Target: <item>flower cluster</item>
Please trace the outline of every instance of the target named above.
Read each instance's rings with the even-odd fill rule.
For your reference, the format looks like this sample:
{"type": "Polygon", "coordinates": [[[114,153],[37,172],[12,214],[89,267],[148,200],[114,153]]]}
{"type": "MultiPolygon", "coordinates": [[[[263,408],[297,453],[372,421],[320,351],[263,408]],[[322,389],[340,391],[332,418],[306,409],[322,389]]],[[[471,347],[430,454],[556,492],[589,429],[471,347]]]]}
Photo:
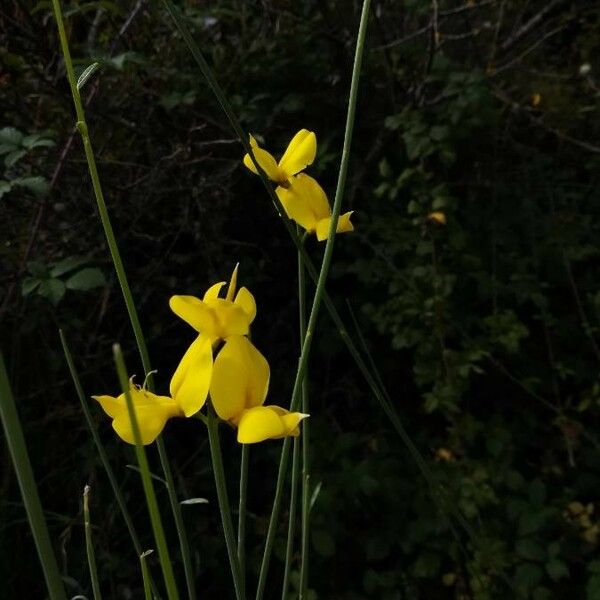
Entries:
{"type": "MultiPolygon", "coordinates": [[[[281,159],[278,163],[270,153],[260,147],[254,137],[250,136],[250,145],[256,162],[269,179],[277,183],[276,193],[288,217],[294,221],[309,233],[314,233],[319,241],[327,240],[332,214],[328,199],[323,189],[316,180],[302,171],[314,161],[317,149],[316,135],[303,128],[293,137],[281,159]]],[[[352,211],[339,216],[336,233],[354,231],[350,219],[352,211]]],[[[246,154],[243,160],[246,167],[254,173],[259,173],[250,155],[246,154]]]]}
{"type": "MultiPolygon", "coordinates": [[[[227,282],[219,282],[208,289],[201,300],[193,296],[175,295],[169,301],[173,312],[199,333],[185,353],[171,380],[170,387],[171,397],[159,396],[131,382],[130,393],[143,444],[151,444],[161,432],[170,417],[192,417],[203,408],[209,396],[212,406],[218,417],[237,428],[237,439],[242,445],[271,439],[299,435],[299,422],[308,415],[290,412],[278,406],[264,406],[269,384],[270,370],[268,362],[247,337],[256,314],[256,304],[253,296],[244,286],[236,292],[237,266],[233,273],[224,298],[219,296],[227,282]]],[[[127,408],[125,394],[115,397],[105,395],[94,396],[108,416],[113,419],[113,427],[121,439],[129,443],[135,443],[127,408]]]]}

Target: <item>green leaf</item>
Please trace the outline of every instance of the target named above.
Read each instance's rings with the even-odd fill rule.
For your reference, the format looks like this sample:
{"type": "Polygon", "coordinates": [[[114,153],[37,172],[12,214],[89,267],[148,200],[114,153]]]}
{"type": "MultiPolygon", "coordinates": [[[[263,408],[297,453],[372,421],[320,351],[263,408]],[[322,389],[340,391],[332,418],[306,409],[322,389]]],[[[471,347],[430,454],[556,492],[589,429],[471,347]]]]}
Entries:
{"type": "Polygon", "coordinates": [[[519,535],[524,536],[534,533],[543,527],[546,521],[545,514],[541,512],[526,512],[519,518],[518,531],[519,535]]]}
{"type": "Polygon", "coordinates": [[[329,558],[335,555],[336,548],[334,539],[329,532],[323,530],[319,531],[314,531],[312,535],[312,543],[315,550],[319,555],[325,558],[329,558]]]}
{"type": "Polygon", "coordinates": [[[58,277],[83,265],[89,262],[89,258],[85,257],[77,256],[70,256],[66,258],[53,264],[50,273],[51,277],[58,277]]]}
{"type": "Polygon", "coordinates": [[[521,539],[516,542],[516,554],[525,559],[535,561],[543,561],[546,557],[546,553],[543,547],[533,538],[524,538],[526,539],[521,539]]]}
{"type": "Polygon", "coordinates": [[[13,181],[13,185],[17,185],[21,187],[24,187],[29,190],[37,196],[42,197],[46,195],[49,191],[49,184],[43,177],[39,176],[31,176],[33,177],[20,178],[13,181]]]}
{"type": "Polygon", "coordinates": [[[51,147],[55,146],[55,142],[49,139],[44,138],[39,134],[33,134],[25,137],[22,142],[23,146],[28,149],[32,149],[38,147],[51,147]]]}
{"type": "Polygon", "coordinates": [[[27,269],[30,274],[34,277],[40,279],[46,279],[48,276],[48,269],[44,264],[39,261],[29,261],[27,264],[27,269]]]}
{"type": "Polygon", "coordinates": [[[55,279],[44,279],[40,283],[38,294],[48,299],[53,305],[57,305],[65,294],[66,289],[65,285],[61,280],[55,279]]]}
{"type": "Polygon", "coordinates": [[[7,146],[18,147],[20,146],[23,138],[23,134],[19,131],[13,127],[5,127],[0,130],[0,144],[2,145],[6,144],[7,146]]]}
{"type": "Polygon", "coordinates": [[[5,194],[9,192],[12,188],[12,184],[9,182],[4,180],[0,180],[0,199],[5,194]]]}
{"type": "Polygon", "coordinates": [[[6,167],[9,168],[15,165],[22,157],[26,155],[27,151],[23,149],[17,149],[19,150],[14,150],[8,153],[5,158],[4,161],[6,167]]]}
{"type": "Polygon", "coordinates": [[[81,74],[78,79],[77,84],[77,90],[81,90],[99,67],[100,67],[100,63],[94,62],[85,69],[81,74]]]}
{"type": "Polygon", "coordinates": [[[569,577],[569,569],[566,563],[558,559],[551,559],[546,565],[546,570],[553,581],[557,581],[563,578],[569,577]]]}
{"type": "Polygon", "coordinates": [[[85,291],[105,285],[106,281],[102,271],[97,268],[89,267],[81,270],[70,277],[66,282],[66,287],[72,290],[85,291]]]}
{"type": "Polygon", "coordinates": [[[41,281],[38,278],[28,277],[23,280],[22,285],[22,296],[26,296],[30,294],[39,286],[41,281]]]}

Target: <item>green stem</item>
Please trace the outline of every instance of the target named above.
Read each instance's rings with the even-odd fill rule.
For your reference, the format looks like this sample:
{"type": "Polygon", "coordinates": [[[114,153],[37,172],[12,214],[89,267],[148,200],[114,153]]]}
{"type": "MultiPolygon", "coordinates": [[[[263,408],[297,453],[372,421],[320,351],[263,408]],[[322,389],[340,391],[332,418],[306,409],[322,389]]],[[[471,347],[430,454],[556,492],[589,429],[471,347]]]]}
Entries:
{"type": "Polygon", "coordinates": [[[294,541],[296,525],[298,480],[298,473],[300,466],[300,438],[295,438],[292,453],[292,468],[288,527],[284,571],[282,590],[282,600],[287,600],[290,580],[290,575],[293,552],[294,541]]]}
{"type": "Polygon", "coordinates": [[[144,592],[144,596],[145,600],[152,600],[152,582],[146,560],[146,557],[151,554],[152,550],[144,552],[139,555],[141,567],[143,582],[144,592]]]}
{"type": "MultiPolygon", "coordinates": [[[[301,517],[301,561],[299,595],[300,600],[304,600],[308,587],[309,534],[310,470],[310,450],[309,441],[310,424],[308,419],[302,422],[302,494],[301,517]]],[[[300,340],[304,340],[306,335],[306,293],[305,270],[300,254],[298,254],[299,319],[300,340]]],[[[310,414],[308,390],[308,374],[302,380],[302,413],[310,414]]],[[[292,464],[293,477],[298,478],[292,464]]]]}
{"type": "Polygon", "coordinates": [[[86,550],[87,555],[94,600],[101,600],[101,596],[94,551],[92,539],[92,535],[89,508],[89,497],[91,488],[87,484],[84,489],[83,496],[84,530],[85,530],[86,550]]]}
{"type": "MultiPolygon", "coordinates": [[[[337,185],[330,226],[327,240],[312,306],[304,339],[293,389],[290,410],[297,411],[300,399],[300,394],[306,371],[314,333],[331,261],[339,216],[344,193],[355,117],[362,60],[369,12],[370,0],[364,0],[357,39],[349,98],[343,148],[337,185]]],[[[263,596],[267,573],[275,535],[280,508],[280,503],[276,500],[282,496],[277,493],[283,486],[283,475],[286,471],[289,454],[289,438],[285,438],[280,461],[279,476],[276,485],[276,492],[265,547],[259,578],[256,599],[260,600],[263,596]]]]}
{"type": "MultiPolygon", "coordinates": [[[[132,327],[145,374],[152,372],[147,347],[133,298],[107,209],[99,177],[82,101],[78,90],[63,19],[60,0],[52,0],[53,7],[58,29],[67,77],[70,87],[77,119],[77,128],[82,138],[86,158],[100,218],[132,327]]],[[[174,482],[163,440],[159,437],[156,442],[163,471],[166,479],[169,498],[177,530],[190,600],[195,600],[194,578],[190,552],[180,507],[175,490],[174,482]]],[[[153,390],[152,377],[148,377],[148,389],[153,390]]]]}
{"type": "MultiPolygon", "coordinates": [[[[90,408],[79,377],[65,336],[63,331],[59,330],[60,337],[64,355],[89,429],[96,447],[99,456],[107,475],[114,495],[124,520],[133,544],[135,551],[138,556],[143,555],[142,547],[124,498],[116,477],[112,468],[107,454],[96,428],[90,408]]],[[[154,595],[158,597],[158,591],[155,583],[148,572],[148,578],[154,595]]]]}
{"type": "Polygon", "coordinates": [[[221,515],[224,534],[234,585],[237,600],[243,600],[240,567],[236,550],[235,538],[227,490],[218,428],[219,426],[219,421],[215,414],[213,409],[209,406],[208,421],[208,428],[210,449],[219,506],[221,515]]]}
{"type": "Polygon", "coordinates": [[[120,346],[115,343],[113,350],[115,362],[121,387],[125,397],[135,443],[135,450],[150,518],[165,584],[169,600],[178,600],[179,596],[175,580],[167,544],[149,467],[139,428],[130,390],[130,384],[126,367],[120,346]]]}
{"type": "Polygon", "coordinates": [[[21,425],[9,381],[2,353],[0,351],[0,416],[4,429],[6,441],[16,473],[24,504],[43,572],[49,594],[51,600],[63,600],[67,598],[45,520],[21,425]]]}
{"type": "Polygon", "coordinates": [[[238,557],[241,581],[242,597],[245,597],[245,541],[246,519],[247,491],[249,456],[250,446],[243,443],[241,451],[240,476],[239,501],[238,514],[238,539],[237,543],[238,557]]]}

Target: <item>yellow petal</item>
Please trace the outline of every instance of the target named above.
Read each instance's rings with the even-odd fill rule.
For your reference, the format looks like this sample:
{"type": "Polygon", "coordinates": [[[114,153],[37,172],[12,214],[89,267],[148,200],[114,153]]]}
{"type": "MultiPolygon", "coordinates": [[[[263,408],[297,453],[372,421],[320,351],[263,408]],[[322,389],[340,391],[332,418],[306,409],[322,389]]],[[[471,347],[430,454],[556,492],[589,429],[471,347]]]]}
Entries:
{"type": "MultiPolygon", "coordinates": [[[[130,390],[131,397],[141,438],[142,444],[146,445],[152,443],[161,432],[169,418],[181,415],[181,410],[172,398],[162,396],[158,396],[146,390],[133,386],[130,390]]],[[[94,396],[108,415],[113,417],[112,427],[124,441],[131,444],[135,443],[131,422],[124,393],[116,398],[108,396],[94,396]]]]}
{"type": "Polygon", "coordinates": [[[122,395],[116,398],[106,395],[92,396],[94,400],[98,401],[105,413],[110,417],[114,419],[124,411],[126,412],[127,408],[124,402],[124,396],[122,395]]]}
{"type": "Polygon", "coordinates": [[[209,336],[216,336],[217,323],[214,315],[208,304],[192,296],[177,295],[170,298],[169,304],[172,311],[179,317],[185,321],[200,333],[204,333],[209,336]]]}
{"type": "Polygon", "coordinates": [[[279,163],[279,168],[288,178],[298,173],[304,169],[314,161],[316,154],[317,145],[315,133],[302,129],[293,137],[279,163]]]}
{"type": "Polygon", "coordinates": [[[213,300],[219,297],[220,291],[226,282],[220,282],[213,285],[208,289],[204,295],[203,300],[204,302],[208,301],[213,300]]]}
{"type": "Polygon", "coordinates": [[[241,306],[224,299],[218,298],[207,302],[215,318],[216,326],[214,330],[214,336],[219,338],[224,339],[232,335],[247,335],[249,331],[250,317],[241,306]]]}
{"type": "Polygon", "coordinates": [[[246,354],[243,342],[246,338],[239,336],[233,336],[228,339],[216,357],[210,387],[211,402],[217,414],[221,419],[229,421],[236,418],[245,409],[246,392],[249,376],[249,362],[246,358],[246,354]]]}
{"type": "Polygon", "coordinates": [[[297,195],[292,188],[284,188],[280,186],[276,188],[276,193],[288,217],[294,221],[308,232],[311,233],[315,230],[317,221],[307,202],[297,195]]]}
{"type": "Polygon", "coordinates": [[[237,442],[244,444],[248,444],[260,442],[269,439],[281,437],[285,435],[285,427],[280,416],[273,410],[268,407],[260,406],[248,410],[243,413],[239,422],[238,427],[237,442]]]}
{"type": "Polygon", "coordinates": [[[255,300],[253,296],[250,292],[246,287],[241,287],[238,292],[235,299],[234,304],[240,307],[245,312],[248,317],[249,323],[252,323],[256,315],[257,308],[255,300]]]}
{"type": "Polygon", "coordinates": [[[281,417],[283,423],[286,431],[285,436],[291,436],[296,437],[300,434],[299,423],[304,419],[308,417],[309,415],[302,413],[296,413],[289,413],[281,417]]]}
{"type": "Polygon", "coordinates": [[[186,417],[192,416],[202,408],[206,400],[210,384],[213,368],[212,345],[212,338],[201,334],[189,347],[171,379],[170,388],[171,395],[186,417]]]}
{"type": "Polygon", "coordinates": [[[212,404],[219,417],[224,420],[237,421],[244,410],[248,408],[261,405],[264,401],[268,391],[270,372],[268,362],[246,337],[240,336],[230,336],[216,358],[210,388],[212,404]]]}
{"type": "MultiPolygon", "coordinates": [[[[338,219],[336,234],[353,231],[354,229],[350,219],[352,212],[342,214],[338,219]]],[[[318,241],[323,241],[327,239],[331,221],[331,216],[318,222],[316,229],[316,233],[318,241]]]]}
{"type": "MultiPolygon", "coordinates": [[[[259,147],[255,139],[250,135],[250,144],[252,148],[255,160],[266,174],[268,178],[274,181],[279,181],[281,178],[281,172],[274,157],[269,152],[259,147]]],[[[258,174],[256,167],[249,154],[246,154],[243,159],[243,163],[249,170],[256,174],[258,174]]]]}
{"type": "Polygon", "coordinates": [[[237,287],[238,271],[239,267],[239,263],[237,263],[232,273],[228,287],[226,296],[226,300],[233,301],[237,287]]]}

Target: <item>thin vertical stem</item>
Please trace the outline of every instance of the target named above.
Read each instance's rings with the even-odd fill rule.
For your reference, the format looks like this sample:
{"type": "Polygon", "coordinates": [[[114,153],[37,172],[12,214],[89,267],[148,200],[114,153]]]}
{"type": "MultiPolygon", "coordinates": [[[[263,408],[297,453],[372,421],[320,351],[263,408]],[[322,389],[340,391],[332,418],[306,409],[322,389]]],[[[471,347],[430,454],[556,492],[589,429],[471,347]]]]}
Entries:
{"type": "Polygon", "coordinates": [[[86,545],[86,550],[94,600],[101,600],[101,596],[94,551],[92,537],[89,507],[89,498],[91,489],[89,485],[84,486],[83,499],[83,503],[84,525],[86,545]]]}
{"type": "MultiPolygon", "coordinates": [[[[357,39],[347,113],[344,141],[336,191],[328,237],[317,282],[316,289],[303,343],[293,390],[290,411],[297,410],[300,399],[300,394],[307,366],[317,320],[332,257],[335,238],[347,176],[349,157],[354,125],[363,52],[369,13],[370,0],[364,0],[357,39]]],[[[286,438],[283,444],[275,496],[259,578],[256,600],[260,600],[263,596],[270,559],[279,515],[284,475],[287,468],[290,440],[286,438]]]]}
{"type": "MultiPolygon", "coordinates": [[[[147,375],[152,371],[147,347],[120,253],[109,216],[101,185],[83,106],[77,85],[61,10],[60,0],[52,0],[68,80],[70,87],[77,120],[76,126],[82,138],[84,149],[98,210],[107,242],[135,337],[145,374],[147,375]]],[[[176,495],[173,476],[171,471],[165,446],[160,436],[156,442],[161,464],[167,483],[168,495],[176,526],[185,573],[187,587],[190,600],[196,600],[192,563],[180,505],[176,495]]],[[[148,376],[148,389],[153,390],[153,377],[148,376]]]]}
{"type": "Polygon", "coordinates": [[[238,557],[241,581],[242,597],[245,597],[245,565],[246,561],[245,554],[246,514],[247,496],[247,489],[250,445],[243,443],[241,451],[240,474],[239,502],[238,511],[238,539],[237,543],[238,557]]]}
{"type": "Polygon", "coordinates": [[[12,459],[24,504],[49,594],[51,600],[63,600],[67,598],[45,520],[21,425],[9,381],[2,353],[0,351],[0,419],[3,425],[6,442],[12,459]]]}
{"type": "MultiPolygon", "coordinates": [[[[302,422],[302,494],[301,517],[301,558],[299,598],[302,600],[306,597],[308,586],[309,535],[310,487],[310,440],[309,436],[310,426],[308,418],[302,422]]],[[[306,333],[306,285],[305,270],[300,253],[298,255],[299,319],[300,339],[304,340],[306,333]]],[[[308,390],[308,374],[306,374],[302,382],[302,413],[310,414],[308,390]]]]}
{"type": "Polygon", "coordinates": [[[115,362],[121,387],[125,397],[135,443],[135,450],[150,518],[165,584],[169,600],[178,600],[179,596],[172,568],[172,564],[167,544],[149,467],[138,424],[134,406],[130,391],[130,384],[126,367],[120,346],[115,343],[113,350],[115,362]]]}
{"type": "Polygon", "coordinates": [[[215,414],[213,409],[209,406],[208,415],[208,428],[210,449],[218,500],[222,521],[223,529],[234,585],[237,600],[243,600],[241,578],[231,513],[227,490],[218,428],[219,426],[219,421],[215,414]]]}
{"type": "Polygon", "coordinates": [[[291,562],[292,562],[294,542],[296,526],[298,486],[298,472],[300,468],[300,455],[301,445],[300,438],[295,438],[292,453],[292,463],[291,486],[287,538],[282,591],[282,600],[286,600],[287,598],[290,580],[291,562]]]}
{"type": "Polygon", "coordinates": [[[148,567],[146,561],[147,556],[153,552],[151,550],[141,553],[139,557],[141,566],[143,582],[145,600],[152,600],[152,584],[148,567]]]}

